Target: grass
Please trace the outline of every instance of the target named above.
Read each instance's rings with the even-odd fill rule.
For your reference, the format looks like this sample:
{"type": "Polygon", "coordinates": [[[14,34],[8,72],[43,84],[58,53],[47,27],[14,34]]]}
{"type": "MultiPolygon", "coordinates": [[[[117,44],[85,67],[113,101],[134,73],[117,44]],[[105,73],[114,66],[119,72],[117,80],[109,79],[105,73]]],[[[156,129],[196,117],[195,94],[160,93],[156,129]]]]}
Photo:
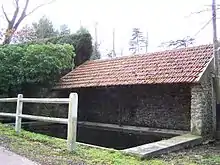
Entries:
{"type": "MultiPolygon", "coordinates": [[[[20,134],[16,134],[12,127],[0,124],[0,145],[4,146],[10,150],[42,164],[49,165],[60,165],[83,164],[95,164],[118,165],[170,165],[174,164],[183,165],[195,165],[199,164],[216,165],[220,164],[220,150],[217,148],[216,153],[212,151],[209,154],[205,153],[198,153],[202,150],[200,148],[193,150],[187,150],[180,152],[163,156],[159,158],[155,159],[146,160],[142,160],[136,157],[125,155],[118,151],[112,151],[100,149],[95,148],[82,145],[78,145],[76,151],[71,153],[66,150],[66,141],[62,139],[55,138],[22,130],[20,134]]],[[[220,143],[219,146],[220,149],[220,143]]]]}

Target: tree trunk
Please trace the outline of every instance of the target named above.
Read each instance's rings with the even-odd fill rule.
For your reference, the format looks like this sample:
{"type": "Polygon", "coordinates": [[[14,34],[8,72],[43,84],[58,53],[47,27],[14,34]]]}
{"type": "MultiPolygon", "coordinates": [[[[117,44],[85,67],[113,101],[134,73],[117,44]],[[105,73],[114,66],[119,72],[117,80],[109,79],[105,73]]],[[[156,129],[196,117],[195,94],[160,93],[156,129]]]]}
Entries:
{"type": "Polygon", "coordinates": [[[10,44],[12,37],[13,33],[12,35],[5,37],[4,42],[3,40],[3,45],[10,44]]]}

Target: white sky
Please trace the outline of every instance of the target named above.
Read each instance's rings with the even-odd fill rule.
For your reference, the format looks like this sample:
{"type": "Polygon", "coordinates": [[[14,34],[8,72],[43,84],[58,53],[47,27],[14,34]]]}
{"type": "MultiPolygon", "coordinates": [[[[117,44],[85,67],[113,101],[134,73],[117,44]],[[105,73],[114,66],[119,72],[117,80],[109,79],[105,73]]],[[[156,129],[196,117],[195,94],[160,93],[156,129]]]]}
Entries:
{"type": "MultiPolygon", "coordinates": [[[[75,32],[80,27],[80,23],[90,31],[93,37],[94,35],[94,28],[95,22],[98,22],[98,40],[101,44],[101,50],[102,54],[106,54],[107,50],[111,50],[112,46],[112,31],[114,27],[116,38],[115,40],[116,54],[120,55],[122,49],[124,55],[130,54],[128,50],[128,44],[131,34],[132,27],[140,27],[144,32],[148,31],[149,39],[149,46],[148,48],[149,52],[156,51],[161,49],[159,46],[162,42],[182,38],[188,36],[194,37],[197,32],[211,19],[211,12],[204,12],[200,14],[195,14],[188,17],[191,12],[196,12],[211,7],[206,5],[211,5],[211,0],[57,0],[54,3],[42,8],[26,19],[23,24],[37,21],[41,16],[45,15],[49,17],[57,27],[62,24],[66,24],[70,27],[72,32],[75,32]]],[[[212,28],[211,23],[196,36],[196,45],[200,44],[204,44],[212,42],[212,28]]],[[[10,10],[9,6],[12,0],[0,0],[10,10]]],[[[31,0],[32,8],[35,4],[39,4],[45,0],[31,0]]],[[[0,26],[3,24],[1,19],[0,26]]],[[[219,27],[220,25],[220,21],[218,21],[219,27]]],[[[217,3],[220,2],[220,0],[217,0],[217,3]]]]}

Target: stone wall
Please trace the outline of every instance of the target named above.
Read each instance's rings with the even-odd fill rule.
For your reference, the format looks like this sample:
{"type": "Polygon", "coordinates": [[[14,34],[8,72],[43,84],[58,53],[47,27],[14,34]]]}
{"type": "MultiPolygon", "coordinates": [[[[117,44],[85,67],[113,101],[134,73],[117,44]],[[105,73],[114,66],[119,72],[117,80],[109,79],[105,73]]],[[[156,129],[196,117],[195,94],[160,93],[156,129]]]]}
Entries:
{"type": "MultiPolygon", "coordinates": [[[[83,88],[71,91],[79,93],[79,120],[95,122],[99,122],[116,124],[123,125],[131,125],[171,129],[190,130],[190,102],[191,98],[190,91],[190,86],[185,84],[178,84],[174,85],[139,85],[127,86],[111,87],[89,88],[83,88]]],[[[67,97],[70,91],[63,91],[62,97],[67,97]]]]}
{"type": "Polygon", "coordinates": [[[192,86],[191,91],[192,98],[191,101],[191,131],[193,134],[206,136],[207,135],[213,135],[216,125],[216,110],[215,112],[216,106],[215,95],[213,89],[213,85],[212,76],[213,70],[212,65],[210,65],[206,72],[203,75],[201,79],[201,83],[192,86]]]}

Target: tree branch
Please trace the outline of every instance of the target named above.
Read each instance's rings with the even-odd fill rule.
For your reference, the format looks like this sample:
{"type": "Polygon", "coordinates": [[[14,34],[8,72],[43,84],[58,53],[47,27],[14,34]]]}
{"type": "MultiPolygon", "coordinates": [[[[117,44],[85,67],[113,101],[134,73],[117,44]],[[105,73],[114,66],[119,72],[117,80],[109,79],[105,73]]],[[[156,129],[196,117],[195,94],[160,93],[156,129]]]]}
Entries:
{"type": "Polygon", "coordinates": [[[16,6],[20,6],[18,5],[19,1],[19,0],[15,0],[15,1],[16,6]]]}
{"type": "Polygon", "coordinates": [[[33,13],[40,8],[46,5],[53,3],[53,2],[57,0],[52,0],[47,3],[44,3],[36,7],[30,12],[27,14],[25,15],[27,16],[33,13]]]}
{"type": "Polygon", "coordinates": [[[10,20],[10,24],[12,24],[12,26],[13,26],[16,20],[17,16],[19,12],[19,3],[18,5],[19,0],[15,0],[16,6],[16,8],[11,21],[10,20]]]}
{"type": "Polygon", "coordinates": [[[15,10],[13,16],[11,20],[8,17],[8,16],[4,10],[4,8],[2,5],[2,9],[6,19],[7,19],[8,23],[8,27],[6,31],[6,32],[10,32],[10,34],[9,35],[5,37],[3,44],[9,44],[14,33],[16,31],[20,24],[26,16],[30,15],[31,14],[41,7],[43,7],[43,6],[51,3],[55,1],[56,0],[51,0],[47,3],[42,4],[36,7],[30,12],[27,15],[27,10],[29,3],[30,0],[26,0],[25,6],[24,7],[19,18],[18,17],[20,8],[19,4],[19,0],[14,0],[15,10]]]}
{"type": "Polygon", "coordinates": [[[5,17],[8,22],[9,24],[10,22],[10,21],[4,9],[4,8],[2,4],[2,10],[5,17]]]}
{"type": "MultiPolygon", "coordinates": [[[[15,22],[14,29],[17,29],[22,20],[26,17],[26,12],[29,2],[29,0],[26,0],[25,6],[22,12],[20,17],[16,23],[15,22]]],[[[19,0],[15,0],[17,1],[19,0]]]]}
{"type": "MultiPolygon", "coordinates": [[[[192,12],[187,16],[184,17],[187,18],[188,18],[192,16],[193,15],[200,14],[206,12],[213,11],[209,8],[205,8],[207,9],[199,10],[201,11],[192,12]]],[[[218,7],[217,6],[216,10],[219,10],[220,8],[218,7]]]]}

